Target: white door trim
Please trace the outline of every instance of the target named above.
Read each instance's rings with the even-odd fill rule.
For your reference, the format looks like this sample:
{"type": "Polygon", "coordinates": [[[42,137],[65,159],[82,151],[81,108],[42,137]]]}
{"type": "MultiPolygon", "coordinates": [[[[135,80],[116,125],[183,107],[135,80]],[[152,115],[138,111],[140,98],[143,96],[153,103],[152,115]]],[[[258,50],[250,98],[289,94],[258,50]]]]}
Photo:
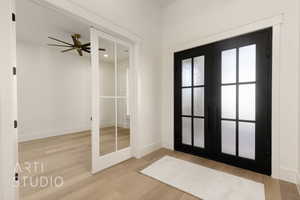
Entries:
{"type": "MultiPolygon", "coordinates": [[[[284,21],[284,14],[279,14],[279,15],[272,17],[253,22],[248,24],[237,27],[233,29],[203,37],[193,41],[179,44],[174,46],[169,49],[169,56],[173,58],[174,52],[180,51],[192,48],[219,41],[252,32],[271,27],[273,28],[273,44],[272,51],[273,49],[272,72],[272,177],[276,178],[280,178],[280,70],[281,66],[280,51],[281,26],[284,21]]],[[[171,116],[174,120],[174,94],[172,89],[172,107],[171,116]]],[[[172,133],[174,138],[174,123],[172,119],[172,133]]],[[[169,83],[173,85],[173,79],[171,79],[172,83],[169,83]]],[[[175,64],[171,61],[172,66],[175,64]]],[[[175,146],[172,144],[172,148],[175,146]]]]}

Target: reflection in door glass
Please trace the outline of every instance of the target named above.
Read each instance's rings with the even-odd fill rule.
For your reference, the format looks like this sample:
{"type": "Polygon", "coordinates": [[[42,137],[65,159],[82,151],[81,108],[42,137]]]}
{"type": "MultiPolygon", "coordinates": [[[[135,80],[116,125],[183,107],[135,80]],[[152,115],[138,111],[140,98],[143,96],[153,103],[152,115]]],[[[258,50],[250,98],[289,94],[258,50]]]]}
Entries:
{"type": "Polygon", "coordinates": [[[222,71],[222,84],[229,83],[236,83],[236,49],[230,49],[232,50],[228,50],[222,51],[222,61],[221,65],[222,71]]]}
{"type": "Polygon", "coordinates": [[[237,154],[236,153],[236,122],[234,121],[228,121],[222,120],[221,125],[221,129],[222,134],[221,139],[222,153],[233,155],[237,154]]]}
{"type": "Polygon", "coordinates": [[[117,129],[117,150],[121,150],[130,146],[130,122],[129,101],[129,83],[128,85],[129,77],[129,54],[130,56],[129,48],[125,46],[118,44],[117,45],[117,89],[116,87],[117,93],[117,129]]]}
{"type": "Polygon", "coordinates": [[[192,128],[192,123],[191,119],[193,118],[182,117],[182,143],[184,144],[191,145],[192,143],[192,131],[191,126],[192,128]]]}
{"type": "Polygon", "coordinates": [[[239,122],[239,156],[244,158],[253,159],[254,161],[255,157],[255,123],[251,123],[239,122]]]}
{"type": "Polygon", "coordinates": [[[193,85],[192,84],[192,60],[191,58],[189,59],[183,60],[182,63],[182,87],[189,86],[193,85]]]}
{"type": "Polygon", "coordinates": [[[239,88],[239,119],[242,120],[255,120],[256,101],[256,84],[247,84],[243,85],[240,85],[239,88]]]}
{"type": "Polygon", "coordinates": [[[205,68],[204,65],[205,63],[204,56],[198,56],[200,57],[195,57],[194,60],[194,85],[198,86],[200,85],[204,85],[204,72],[205,68]]]}
{"type": "Polygon", "coordinates": [[[205,145],[204,140],[204,119],[198,118],[194,118],[194,146],[204,148],[205,145]]]}
{"type": "Polygon", "coordinates": [[[192,89],[190,88],[186,88],[182,89],[182,115],[191,115],[192,113],[192,105],[191,107],[192,101],[192,89]]]}
{"type": "Polygon", "coordinates": [[[247,46],[239,48],[239,82],[251,82],[256,81],[256,45],[250,45],[248,46],[247,46]]]}
{"type": "Polygon", "coordinates": [[[203,118],[204,114],[204,87],[200,87],[198,88],[194,88],[194,115],[197,116],[202,116],[203,118]]]}
{"type": "Polygon", "coordinates": [[[222,114],[222,118],[229,119],[235,119],[236,117],[236,85],[231,85],[227,86],[222,86],[221,90],[222,95],[221,96],[221,102],[222,114]]]}
{"type": "Polygon", "coordinates": [[[116,151],[116,130],[115,121],[116,123],[115,114],[115,102],[113,98],[101,98],[100,101],[100,138],[99,136],[100,142],[100,156],[102,156],[116,151]]]}

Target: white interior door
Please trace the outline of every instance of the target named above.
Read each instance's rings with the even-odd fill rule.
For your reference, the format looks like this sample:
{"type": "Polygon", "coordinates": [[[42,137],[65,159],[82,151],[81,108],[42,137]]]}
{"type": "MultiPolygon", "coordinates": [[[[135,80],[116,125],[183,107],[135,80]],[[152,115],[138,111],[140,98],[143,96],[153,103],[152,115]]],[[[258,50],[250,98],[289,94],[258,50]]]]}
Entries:
{"type": "Polygon", "coordinates": [[[128,44],[109,35],[95,29],[91,27],[92,83],[92,160],[92,174],[128,159],[132,157],[130,141],[130,113],[128,104],[129,100],[128,81],[129,80],[130,56],[131,46],[128,44]]]}

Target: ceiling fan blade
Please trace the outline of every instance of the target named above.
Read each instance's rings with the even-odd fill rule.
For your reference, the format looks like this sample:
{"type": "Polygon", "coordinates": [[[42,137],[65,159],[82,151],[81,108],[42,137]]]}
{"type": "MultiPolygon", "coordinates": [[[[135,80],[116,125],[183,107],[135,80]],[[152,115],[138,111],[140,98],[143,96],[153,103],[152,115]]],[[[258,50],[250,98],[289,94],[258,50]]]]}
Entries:
{"type": "MultiPolygon", "coordinates": [[[[99,47],[99,51],[106,51],[106,49],[100,48],[99,47]]],[[[92,49],[89,47],[85,47],[85,49],[92,49]]]]}
{"type": "Polygon", "coordinates": [[[91,45],[90,41],[89,43],[88,43],[81,45],[82,47],[86,47],[91,45]]]}
{"type": "Polygon", "coordinates": [[[82,51],[89,53],[91,53],[90,50],[83,48],[82,51]]]}
{"type": "Polygon", "coordinates": [[[72,48],[61,51],[63,53],[74,50],[75,48],[76,50],[76,47],[72,47],[72,48]]]}
{"type": "Polygon", "coordinates": [[[74,45],[67,42],[51,37],[47,37],[50,39],[63,43],[68,45],[72,46],[74,45]]]}
{"type": "Polygon", "coordinates": [[[77,53],[78,52],[80,56],[83,56],[83,53],[81,49],[77,49],[77,53]]]}
{"type": "Polygon", "coordinates": [[[63,45],[51,44],[47,44],[48,46],[61,47],[74,47],[70,45],[63,45]]]}

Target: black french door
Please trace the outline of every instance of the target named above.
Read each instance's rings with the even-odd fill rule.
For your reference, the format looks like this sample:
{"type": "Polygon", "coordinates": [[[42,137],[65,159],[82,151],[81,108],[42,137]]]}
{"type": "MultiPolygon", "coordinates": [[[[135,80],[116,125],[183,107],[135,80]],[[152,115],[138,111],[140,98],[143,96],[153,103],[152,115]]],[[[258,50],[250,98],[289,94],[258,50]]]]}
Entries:
{"type": "Polygon", "coordinates": [[[229,39],[183,51],[174,53],[174,144],[175,150],[193,154],[222,162],[268,175],[271,175],[271,125],[272,51],[272,29],[270,28],[229,39]]]}

